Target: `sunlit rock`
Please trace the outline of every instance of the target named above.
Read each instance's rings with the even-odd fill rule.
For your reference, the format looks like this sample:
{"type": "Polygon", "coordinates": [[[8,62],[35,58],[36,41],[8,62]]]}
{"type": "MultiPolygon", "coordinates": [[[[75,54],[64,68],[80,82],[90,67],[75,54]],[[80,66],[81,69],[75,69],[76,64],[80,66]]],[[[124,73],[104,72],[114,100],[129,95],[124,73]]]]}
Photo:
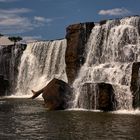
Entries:
{"type": "Polygon", "coordinates": [[[81,23],[68,26],[66,30],[67,32],[66,36],[67,42],[67,46],[65,58],[66,62],[66,74],[67,72],[68,82],[71,84],[73,82],[77,75],[81,66],[82,66],[85,61],[86,54],[85,53],[86,44],[92,29],[94,25],[94,23],[92,22],[89,22],[85,23],[81,23]]]}

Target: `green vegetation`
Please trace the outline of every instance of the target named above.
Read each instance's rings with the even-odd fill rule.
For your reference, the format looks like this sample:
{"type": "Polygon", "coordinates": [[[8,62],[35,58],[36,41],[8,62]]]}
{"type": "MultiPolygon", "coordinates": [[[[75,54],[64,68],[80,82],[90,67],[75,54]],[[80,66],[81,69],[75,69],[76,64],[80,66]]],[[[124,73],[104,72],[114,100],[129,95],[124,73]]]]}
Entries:
{"type": "Polygon", "coordinates": [[[15,36],[7,38],[15,43],[22,40],[23,39],[19,36],[15,37],[15,36]]]}

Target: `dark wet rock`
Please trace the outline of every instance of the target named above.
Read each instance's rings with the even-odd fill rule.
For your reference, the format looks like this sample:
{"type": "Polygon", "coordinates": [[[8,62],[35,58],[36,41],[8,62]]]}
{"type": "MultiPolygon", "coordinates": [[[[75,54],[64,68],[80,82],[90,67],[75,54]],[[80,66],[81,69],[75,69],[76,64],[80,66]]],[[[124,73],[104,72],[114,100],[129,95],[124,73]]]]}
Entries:
{"type": "Polygon", "coordinates": [[[72,91],[69,85],[63,81],[58,79],[55,79],[54,77],[54,79],[50,81],[47,85],[47,86],[40,90],[36,92],[35,91],[31,91],[35,94],[31,97],[33,99],[40,95],[42,92],[42,96],[44,100],[45,107],[49,109],[50,110],[62,110],[68,108],[69,104],[69,99],[70,101],[72,91]]]}
{"type": "Polygon", "coordinates": [[[111,84],[103,83],[85,83],[82,88],[79,99],[78,104],[79,107],[82,108],[89,109],[93,109],[105,111],[112,111],[116,109],[116,103],[117,103],[115,99],[115,96],[113,88],[111,84]]]}
{"type": "Polygon", "coordinates": [[[93,27],[94,27],[94,23],[92,22],[88,22],[90,23],[81,23],[68,26],[66,30],[67,32],[66,36],[67,42],[67,47],[65,56],[66,64],[66,71],[68,79],[68,82],[71,84],[74,80],[76,77],[81,66],[84,64],[85,60],[85,47],[90,34],[93,27]]]}
{"type": "Polygon", "coordinates": [[[9,82],[6,78],[5,80],[3,75],[0,75],[0,96],[2,96],[6,95],[9,87],[9,82]]]}
{"type": "Polygon", "coordinates": [[[136,108],[140,107],[140,62],[134,62],[132,67],[131,82],[131,87],[130,87],[133,97],[133,107],[136,108]]]}

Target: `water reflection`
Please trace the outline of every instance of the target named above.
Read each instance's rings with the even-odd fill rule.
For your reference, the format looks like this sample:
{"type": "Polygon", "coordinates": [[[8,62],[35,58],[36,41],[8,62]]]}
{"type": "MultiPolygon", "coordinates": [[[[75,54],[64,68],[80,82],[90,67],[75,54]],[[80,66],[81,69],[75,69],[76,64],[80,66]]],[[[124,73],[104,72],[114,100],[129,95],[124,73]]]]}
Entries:
{"type": "Polygon", "coordinates": [[[124,115],[117,114],[97,112],[81,111],[48,111],[42,107],[42,101],[36,100],[33,101],[28,99],[0,99],[0,139],[21,140],[35,139],[42,140],[80,140],[100,140],[125,139],[132,140],[136,139],[140,139],[139,131],[140,123],[140,115],[134,115],[122,114],[124,115]]]}

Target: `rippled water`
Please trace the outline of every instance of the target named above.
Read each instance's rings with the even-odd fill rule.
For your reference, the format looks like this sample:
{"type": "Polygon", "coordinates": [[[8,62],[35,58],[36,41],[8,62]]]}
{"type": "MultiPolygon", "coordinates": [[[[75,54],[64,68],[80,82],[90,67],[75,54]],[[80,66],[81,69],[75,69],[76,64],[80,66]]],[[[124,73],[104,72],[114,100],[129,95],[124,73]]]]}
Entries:
{"type": "Polygon", "coordinates": [[[140,114],[135,115],[129,114],[123,114],[105,113],[101,112],[81,111],[71,111],[73,110],[65,111],[47,111],[42,105],[42,100],[19,99],[10,98],[6,99],[0,99],[0,140],[111,140],[115,139],[124,140],[140,140],[140,114]]]}

